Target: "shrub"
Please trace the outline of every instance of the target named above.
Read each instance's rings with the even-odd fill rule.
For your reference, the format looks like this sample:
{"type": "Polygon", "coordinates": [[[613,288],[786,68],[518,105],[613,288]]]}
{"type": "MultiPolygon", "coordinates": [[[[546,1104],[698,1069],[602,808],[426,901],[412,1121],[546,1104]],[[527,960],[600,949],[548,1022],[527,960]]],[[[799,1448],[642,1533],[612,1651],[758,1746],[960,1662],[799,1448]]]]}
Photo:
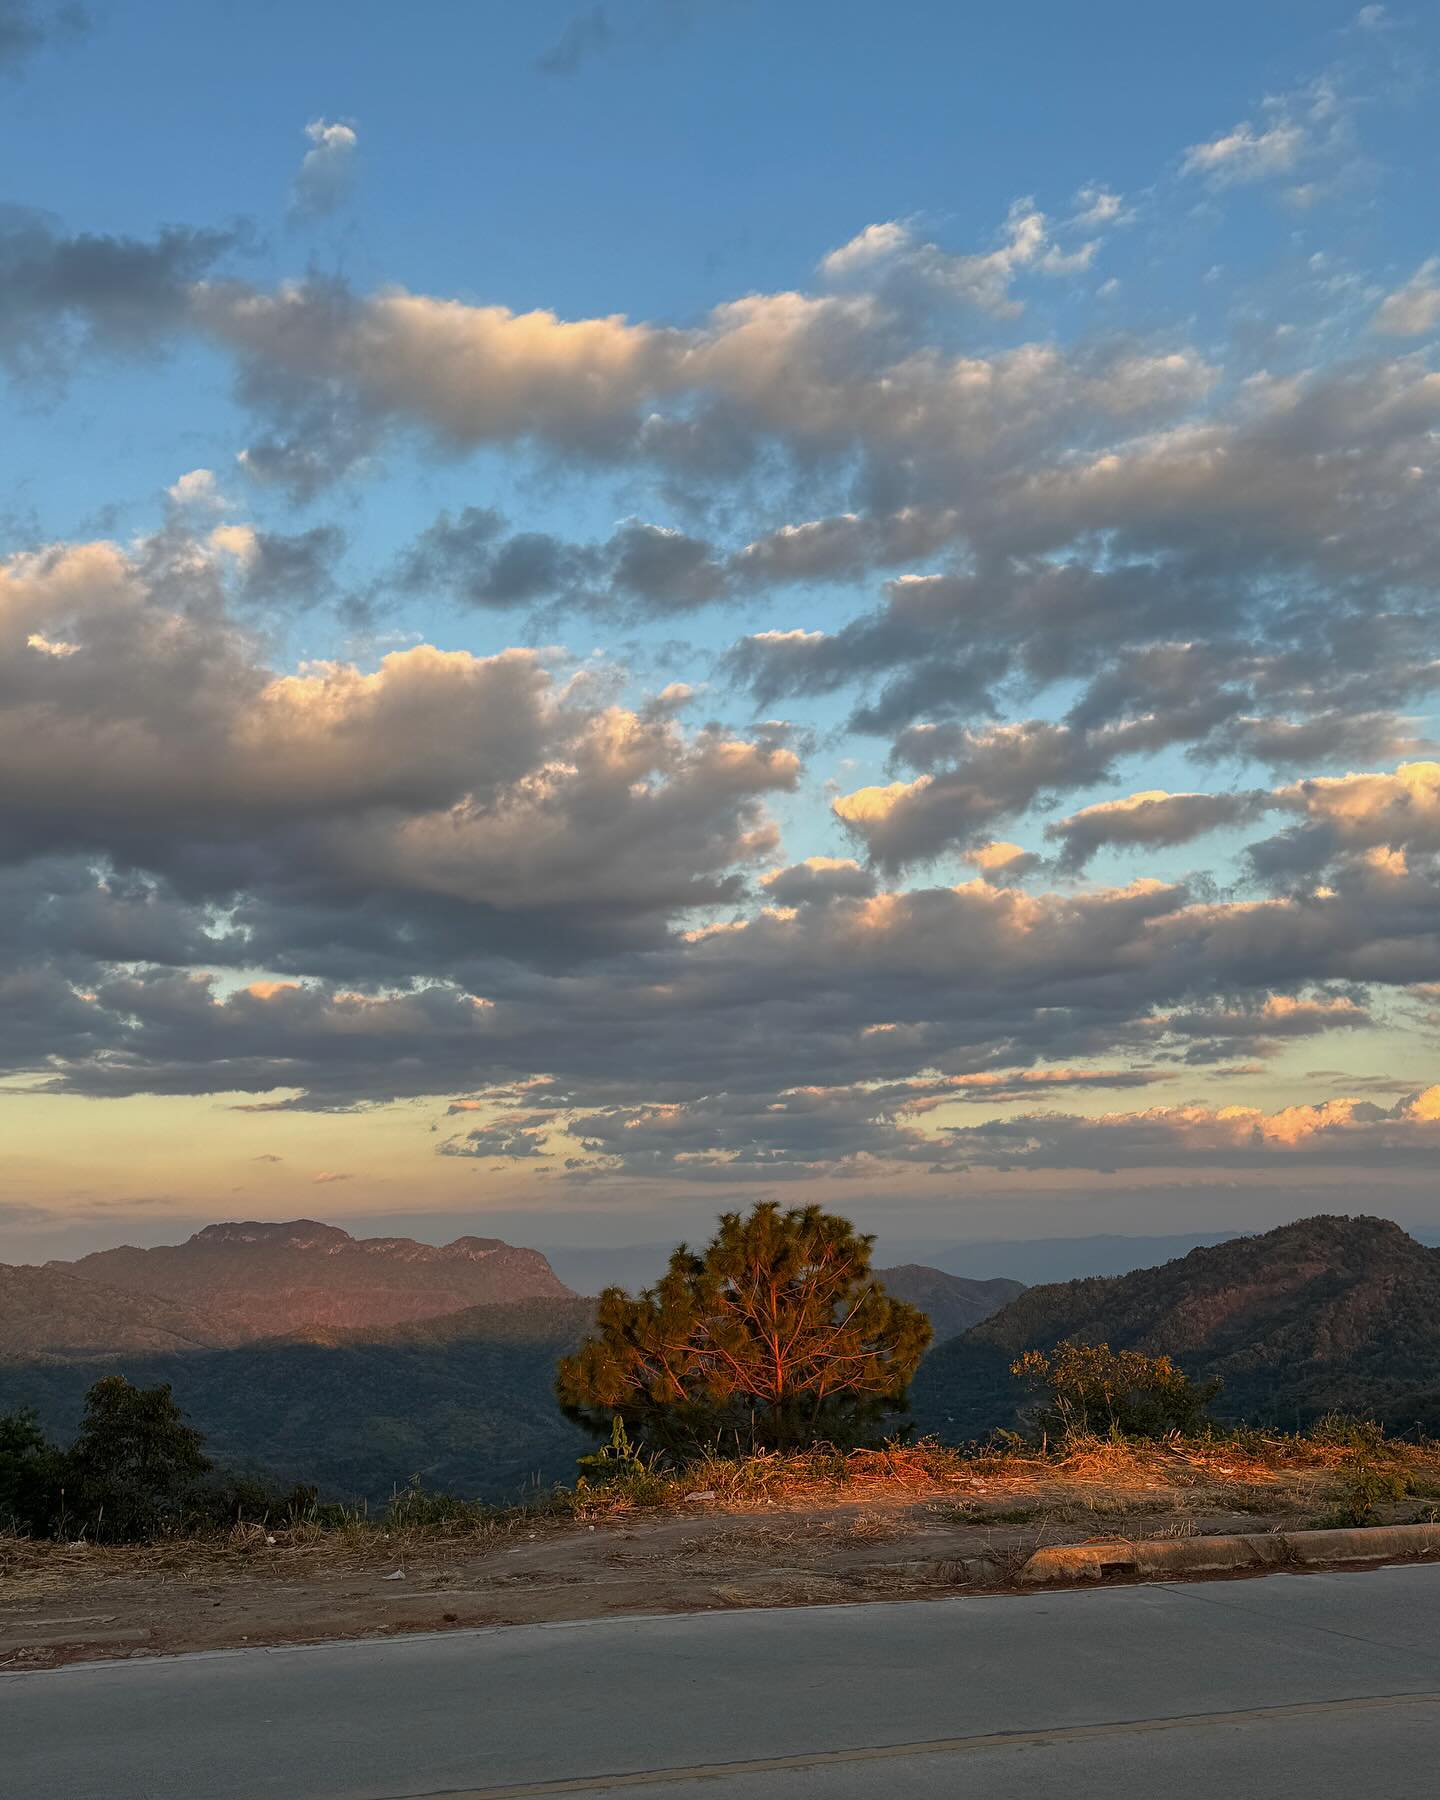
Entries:
{"type": "Polygon", "coordinates": [[[1149,1439],[1172,1433],[1195,1435],[1210,1428],[1209,1406],[1220,1390],[1219,1380],[1196,1385],[1164,1355],[1152,1358],[1134,1350],[1112,1350],[1108,1344],[1093,1345],[1066,1340],[1048,1354],[1030,1349],[1010,1367],[1012,1376],[1028,1384],[1041,1400],[1034,1422],[1046,1435],[1064,1439],[1090,1434],[1149,1439]]]}
{"type": "Polygon", "coordinates": [[[1331,1412],[1318,1419],[1309,1429],[1307,1436],[1317,1444],[1373,1453],[1380,1452],[1386,1447],[1384,1428],[1373,1419],[1362,1419],[1340,1412],[1331,1412]]]}
{"type": "Polygon", "coordinates": [[[488,1515],[488,1508],[453,1494],[427,1491],[417,1475],[407,1487],[396,1492],[388,1503],[385,1516],[387,1524],[398,1529],[437,1527],[474,1527],[483,1523],[488,1515]]]}

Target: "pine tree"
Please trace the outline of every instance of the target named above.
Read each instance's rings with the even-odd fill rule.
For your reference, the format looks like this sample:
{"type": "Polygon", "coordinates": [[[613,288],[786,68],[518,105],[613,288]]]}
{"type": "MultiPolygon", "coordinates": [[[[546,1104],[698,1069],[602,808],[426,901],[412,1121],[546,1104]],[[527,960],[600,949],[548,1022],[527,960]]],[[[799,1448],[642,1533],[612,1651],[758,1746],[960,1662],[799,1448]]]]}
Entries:
{"type": "Polygon", "coordinates": [[[908,1385],[931,1339],[930,1323],[918,1309],[888,1295],[870,1273],[872,1239],[817,1206],[786,1211],[767,1201],[745,1215],[726,1213],[712,1242],[699,1255],[680,1245],[660,1282],[634,1297],[615,1287],[600,1298],[595,1333],[558,1367],[557,1392],[566,1414],[603,1437],[618,1416],[637,1443],[682,1454],[702,1448],[788,1447],[822,1441],[846,1447],[875,1436],[885,1415],[904,1410],[908,1385]]]}

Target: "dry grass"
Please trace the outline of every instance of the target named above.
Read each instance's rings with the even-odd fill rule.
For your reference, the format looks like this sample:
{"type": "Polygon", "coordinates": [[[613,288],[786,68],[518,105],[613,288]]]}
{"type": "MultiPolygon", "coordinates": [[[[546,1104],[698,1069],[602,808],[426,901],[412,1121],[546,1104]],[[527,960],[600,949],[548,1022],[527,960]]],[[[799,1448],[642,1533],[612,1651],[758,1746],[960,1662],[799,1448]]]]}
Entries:
{"type": "MultiPolygon", "coordinates": [[[[37,1597],[83,1582],[118,1578],[180,1584],[236,1578],[293,1581],[317,1573],[367,1572],[433,1557],[447,1545],[480,1556],[586,1525],[623,1524],[626,1519],[800,1513],[855,1505],[857,1516],[818,1527],[854,1547],[894,1536],[901,1515],[921,1512],[938,1525],[997,1527],[1012,1525],[1114,1527],[1127,1525],[1172,1535],[1190,1534],[1199,1515],[1240,1513],[1291,1524],[1311,1523],[1352,1512],[1377,1490],[1391,1511],[1402,1496],[1417,1503],[1440,1495],[1440,1446],[1335,1434],[1304,1437],[1248,1432],[1208,1439],[1149,1443],[1085,1440],[1045,1453],[1024,1447],[976,1454],[928,1442],[841,1454],[829,1449],[698,1462],[674,1474],[644,1473],[603,1485],[558,1489],[517,1507],[488,1507],[436,1496],[402,1495],[387,1517],[238,1525],[228,1532],[133,1546],[69,1545],[0,1536],[0,1597],[37,1597]]],[[[734,1551],[746,1557],[780,1550],[787,1529],[777,1519],[773,1528],[734,1534],[734,1551]]],[[[724,1548],[712,1531],[705,1539],[705,1555],[724,1548]]]]}

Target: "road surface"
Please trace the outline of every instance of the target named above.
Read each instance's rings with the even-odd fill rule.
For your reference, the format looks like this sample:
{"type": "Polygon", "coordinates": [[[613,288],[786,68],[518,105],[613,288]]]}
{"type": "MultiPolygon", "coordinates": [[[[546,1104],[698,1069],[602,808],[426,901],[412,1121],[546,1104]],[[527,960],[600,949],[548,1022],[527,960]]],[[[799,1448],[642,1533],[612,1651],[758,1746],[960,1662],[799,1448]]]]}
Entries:
{"type": "Polygon", "coordinates": [[[8,1800],[463,1800],[555,1795],[671,1800],[849,1800],[889,1794],[974,1800],[1289,1800],[1432,1793],[1440,1741],[1440,1567],[1396,1567],[1379,1571],[922,1602],[641,1618],[108,1663],[0,1677],[0,1788],[8,1800]]]}

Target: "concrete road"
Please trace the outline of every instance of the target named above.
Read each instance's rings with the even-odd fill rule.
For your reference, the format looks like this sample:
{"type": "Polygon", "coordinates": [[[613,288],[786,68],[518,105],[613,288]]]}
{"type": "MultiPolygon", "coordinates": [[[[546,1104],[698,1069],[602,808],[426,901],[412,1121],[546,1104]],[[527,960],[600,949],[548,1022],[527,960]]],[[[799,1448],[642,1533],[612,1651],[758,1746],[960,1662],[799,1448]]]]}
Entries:
{"type": "Polygon", "coordinates": [[[1435,1793],[1440,1752],[1440,1567],[1399,1567],[1373,1572],[907,1603],[643,1618],[78,1666],[0,1678],[0,1791],[9,1800],[390,1800],[646,1794],[658,1800],[848,1800],[879,1795],[1030,1800],[1302,1800],[1435,1793]]]}

